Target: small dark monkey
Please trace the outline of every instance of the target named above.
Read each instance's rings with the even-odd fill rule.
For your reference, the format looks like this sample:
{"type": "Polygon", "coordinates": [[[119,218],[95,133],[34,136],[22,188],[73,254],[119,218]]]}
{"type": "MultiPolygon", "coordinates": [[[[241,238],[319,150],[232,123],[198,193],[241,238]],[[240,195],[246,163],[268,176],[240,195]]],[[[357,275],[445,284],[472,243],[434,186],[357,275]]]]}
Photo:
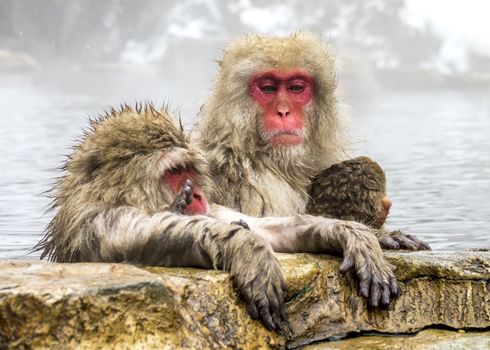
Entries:
{"type": "Polygon", "coordinates": [[[361,222],[374,229],[382,247],[388,249],[406,249],[419,250],[430,249],[429,245],[412,235],[406,235],[399,231],[388,232],[383,226],[388,216],[392,201],[387,197],[386,176],[379,164],[367,157],[359,157],[332,165],[313,179],[310,191],[311,199],[306,210],[312,214],[328,217],[361,222]]]}

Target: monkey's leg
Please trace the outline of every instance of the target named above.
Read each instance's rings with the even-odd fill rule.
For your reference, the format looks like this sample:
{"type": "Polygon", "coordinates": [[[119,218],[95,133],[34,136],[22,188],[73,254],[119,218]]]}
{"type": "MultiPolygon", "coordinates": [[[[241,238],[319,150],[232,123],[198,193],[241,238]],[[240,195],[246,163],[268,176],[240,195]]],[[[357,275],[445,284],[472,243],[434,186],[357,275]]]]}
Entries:
{"type": "Polygon", "coordinates": [[[186,180],[182,186],[181,190],[177,195],[172,203],[170,204],[169,211],[181,214],[184,214],[186,207],[191,204],[192,200],[192,195],[193,185],[191,180],[186,180]]]}
{"type": "Polygon", "coordinates": [[[406,234],[399,230],[389,231],[384,228],[374,230],[374,232],[379,241],[380,244],[383,249],[391,249],[395,250],[399,249],[418,250],[431,250],[429,244],[419,239],[415,235],[406,234]]]}
{"type": "Polygon", "coordinates": [[[229,272],[240,294],[246,302],[247,310],[253,318],[260,318],[267,328],[273,330],[280,330],[286,321],[284,301],[285,284],[279,263],[273,253],[271,246],[262,238],[238,225],[223,224],[215,219],[205,216],[185,216],[163,211],[150,216],[129,206],[104,211],[92,221],[92,229],[99,237],[100,261],[125,262],[148,265],[173,266],[189,266],[222,269],[229,272]]]}

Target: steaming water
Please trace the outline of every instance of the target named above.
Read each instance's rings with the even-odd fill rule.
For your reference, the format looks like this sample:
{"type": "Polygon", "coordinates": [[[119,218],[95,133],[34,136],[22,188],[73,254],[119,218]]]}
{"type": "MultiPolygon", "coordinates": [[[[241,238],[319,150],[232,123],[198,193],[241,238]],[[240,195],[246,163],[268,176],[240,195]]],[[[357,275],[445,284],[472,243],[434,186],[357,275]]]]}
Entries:
{"type": "MultiPolygon", "coordinates": [[[[379,161],[386,170],[389,183],[389,192],[395,203],[391,214],[390,225],[418,235],[429,242],[434,249],[459,249],[489,246],[490,206],[490,100],[487,94],[468,92],[438,91],[385,94],[383,101],[354,120],[359,140],[360,153],[369,155],[379,161]]],[[[0,146],[2,153],[0,160],[0,258],[37,258],[28,252],[41,237],[44,228],[53,215],[44,213],[50,201],[43,193],[59,174],[57,169],[87,122],[87,117],[101,111],[111,105],[125,100],[130,102],[145,97],[161,100],[159,93],[144,86],[135,94],[121,93],[117,82],[108,89],[115,92],[109,96],[92,89],[53,89],[40,81],[4,76],[0,85],[0,146]]],[[[170,96],[176,107],[184,102],[177,96],[170,96]]],[[[160,96],[169,96],[163,90],[160,96]]]]}

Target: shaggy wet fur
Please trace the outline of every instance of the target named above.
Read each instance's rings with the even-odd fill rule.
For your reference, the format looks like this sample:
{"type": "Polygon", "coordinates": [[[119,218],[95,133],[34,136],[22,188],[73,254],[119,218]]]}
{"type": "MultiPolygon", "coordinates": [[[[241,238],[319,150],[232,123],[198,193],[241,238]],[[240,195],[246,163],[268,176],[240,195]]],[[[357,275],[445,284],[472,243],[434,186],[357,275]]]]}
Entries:
{"type": "Polygon", "coordinates": [[[336,85],[335,60],[331,51],[319,37],[310,33],[298,33],[285,38],[254,35],[243,36],[232,42],[225,50],[212,94],[201,110],[200,118],[194,130],[200,145],[210,160],[211,173],[217,184],[217,191],[213,197],[220,204],[237,209],[246,214],[257,216],[280,215],[292,215],[305,212],[308,199],[307,191],[310,184],[310,177],[344,158],[343,148],[344,142],[342,122],[335,93],[336,85]],[[265,142],[261,130],[261,111],[249,96],[249,80],[255,71],[266,69],[290,69],[299,67],[306,69],[314,79],[314,102],[306,109],[305,128],[305,141],[301,146],[289,148],[273,147],[265,142]]]}
{"type": "Polygon", "coordinates": [[[374,228],[381,228],[386,218],[382,217],[383,211],[381,199],[386,196],[386,179],[385,174],[381,167],[375,162],[367,157],[357,157],[331,166],[314,178],[310,192],[311,198],[307,209],[310,214],[360,222],[374,228]]]}

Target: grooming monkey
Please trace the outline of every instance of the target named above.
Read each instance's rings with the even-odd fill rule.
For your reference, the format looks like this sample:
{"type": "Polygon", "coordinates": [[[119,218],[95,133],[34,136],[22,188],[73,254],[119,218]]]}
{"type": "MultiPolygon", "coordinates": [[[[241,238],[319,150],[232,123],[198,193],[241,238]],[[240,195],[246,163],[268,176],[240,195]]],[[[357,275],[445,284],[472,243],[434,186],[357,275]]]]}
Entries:
{"type": "Polygon", "coordinates": [[[383,226],[387,218],[392,204],[391,200],[387,197],[386,176],[380,165],[366,156],[351,159],[332,165],[313,179],[311,188],[309,192],[311,196],[307,209],[308,213],[316,215],[360,222],[374,229],[382,248],[391,249],[398,249],[402,246],[411,250],[430,249],[428,244],[411,235],[406,235],[399,231],[388,232],[383,226]]]}
{"type": "MultiPolygon", "coordinates": [[[[336,94],[336,77],[334,56],[328,47],[314,34],[302,32],[286,37],[272,37],[257,35],[247,35],[235,40],[225,49],[211,96],[201,109],[200,118],[194,129],[199,144],[210,161],[211,175],[218,185],[211,198],[215,202],[253,216],[284,216],[306,213],[311,180],[330,166],[346,158],[344,148],[345,144],[343,120],[340,114],[336,94]]],[[[411,241],[411,237],[407,236],[405,242],[411,241]]],[[[408,248],[403,243],[398,248],[408,248]]]]}
{"type": "Polygon", "coordinates": [[[400,292],[390,264],[384,260],[378,242],[366,226],[357,223],[304,215],[290,217],[262,218],[250,217],[227,208],[208,204],[205,194],[213,190],[206,163],[199,151],[192,145],[165,109],[156,109],[146,104],[135,109],[125,106],[119,111],[113,111],[90,124],[91,128],[77,146],[64,167],[66,173],[52,190],[53,206],[57,211],[36,249],[43,251],[41,256],[57,262],[124,262],[145,265],[174,266],[188,266],[222,269],[229,272],[252,317],[260,319],[268,329],[280,329],[285,321],[284,292],[285,286],[280,266],[273,252],[330,252],[344,256],[339,270],[344,273],[352,269],[360,281],[360,292],[372,306],[386,306],[400,292]]]}

